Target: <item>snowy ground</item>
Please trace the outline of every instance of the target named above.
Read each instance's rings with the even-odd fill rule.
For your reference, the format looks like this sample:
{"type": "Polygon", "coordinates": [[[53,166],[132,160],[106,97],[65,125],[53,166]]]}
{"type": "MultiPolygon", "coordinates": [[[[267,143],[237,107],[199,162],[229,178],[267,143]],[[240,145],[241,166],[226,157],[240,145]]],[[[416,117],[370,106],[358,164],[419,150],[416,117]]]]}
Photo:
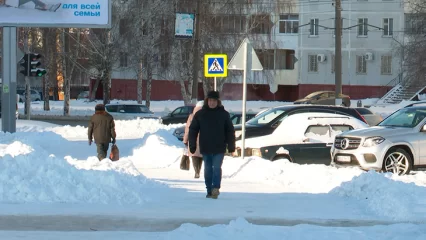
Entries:
{"type": "MultiPolygon", "coordinates": [[[[319,165],[299,165],[283,161],[270,162],[254,157],[243,159],[226,158],[223,167],[223,181],[219,200],[206,199],[203,178],[193,179],[193,170],[183,171],[179,169],[179,161],[184,145],[171,135],[175,126],[165,126],[150,120],[117,121],[117,143],[120,149],[120,161],[112,162],[106,159],[100,162],[96,159],[96,147],[87,145],[87,127],[60,126],[33,121],[18,120],[16,134],[0,133],[0,231],[0,239],[115,239],[119,238],[132,239],[255,239],[263,238],[272,239],[333,239],[351,238],[356,239],[403,239],[424,239],[426,223],[426,173],[417,171],[408,176],[396,176],[371,172],[364,172],[354,168],[340,169],[319,165]]],[[[165,105],[153,102],[158,111],[165,109],[165,105]]],[[[380,108],[384,112],[394,111],[393,106],[380,108]]],[[[250,108],[265,106],[265,102],[258,102],[250,108]]],[[[230,107],[239,105],[224,102],[230,107]]],[[[173,103],[166,108],[174,109],[173,103]]]]}

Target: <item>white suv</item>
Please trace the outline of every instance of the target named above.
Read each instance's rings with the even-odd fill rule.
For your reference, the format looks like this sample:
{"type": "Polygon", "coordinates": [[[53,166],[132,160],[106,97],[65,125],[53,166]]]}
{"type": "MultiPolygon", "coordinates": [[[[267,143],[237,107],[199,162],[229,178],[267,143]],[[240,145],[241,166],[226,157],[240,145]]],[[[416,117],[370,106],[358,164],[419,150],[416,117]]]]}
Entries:
{"type": "Polygon", "coordinates": [[[363,169],[391,172],[401,175],[408,174],[413,168],[426,166],[426,105],[420,106],[414,106],[417,104],[412,104],[393,113],[375,127],[373,127],[345,132],[336,136],[334,145],[331,149],[332,165],[339,166],[358,166],[363,169]]]}

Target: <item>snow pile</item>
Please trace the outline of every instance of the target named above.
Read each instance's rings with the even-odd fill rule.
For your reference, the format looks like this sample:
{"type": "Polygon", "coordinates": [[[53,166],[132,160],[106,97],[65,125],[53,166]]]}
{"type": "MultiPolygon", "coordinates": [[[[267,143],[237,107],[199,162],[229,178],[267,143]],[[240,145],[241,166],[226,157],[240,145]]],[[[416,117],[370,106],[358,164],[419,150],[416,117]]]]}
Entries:
{"type": "Polygon", "coordinates": [[[143,143],[137,147],[133,151],[133,155],[130,157],[135,165],[135,166],[140,167],[164,168],[171,167],[175,167],[178,169],[177,165],[179,165],[180,161],[185,145],[175,137],[168,131],[163,129],[161,129],[153,133],[146,133],[140,142],[143,143]]]}
{"type": "Polygon", "coordinates": [[[344,168],[338,169],[330,166],[310,164],[311,165],[303,165],[292,163],[287,160],[270,161],[256,157],[251,157],[243,160],[239,159],[226,158],[223,165],[223,178],[255,183],[262,182],[276,186],[279,192],[314,193],[327,193],[334,188],[340,185],[342,182],[349,181],[355,176],[361,175],[362,171],[356,168],[344,168]]]}
{"type": "Polygon", "coordinates": [[[53,155],[51,149],[58,149],[57,153],[68,144],[66,140],[51,132],[27,133],[24,138],[20,133],[11,135],[1,134],[2,142],[9,141],[8,146],[0,148],[3,155],[0,161],[0,203],[27,203],[31,202],[40,203],[75,203],[130,204],[140,204],[152,200],[147,196],[152,196],[156,189],[166,188],[164,185],[148,180],[138,172],[130,161],[122,160],[114,163],[108,160],[99,161],[94,157],[90,157],[85,161],[78,161],[69,157],[65,160],[53,155]]]}
{"type": "MultiPolygon", "coordinates": [[[[115,120],[115,125],[117,140],[124,139],[135,139],[144,137],[146,133],[154,133],[160,130],[165,130],[172,134],[175,128],[183,126],[183,124],[178,124],[164,125],[159,123],[155,120],[151,119],[137,119],[133,120],[115,120]]],[[[58,128],[54,128],[46,129],[46,131],[52,131],[68,139],[81,139],[88,140],[88,122],[86,126],[78,126],[76,127],[66,126],[58,128]]]]}
{"type": "Polygon", "coordinates": [[[426,188],[418,186],[414,184],[409,184],[391,179],[392,174],[388,173],[384,174],[380,174],[373,171],[364,173],[348,182],[342,183],[342,185],[329,192],[332,194],[336,194],[343,197],[354,198],[370,211],[376,214],[393,220],[408,221],[414,219],[419,218],[418,213],[422,214],[426,213],[426,188]]]}
{"type": "Polygon", "coordinates": [[[10,155],[13,157],[20,155],[25,155],[30,153],[34,150],[29,146],[21,143],[21,142],[16,141],[11,144],[8,145],[4,144],[0,144],[0,157],[4,157],[6,155],[10,155]]]}

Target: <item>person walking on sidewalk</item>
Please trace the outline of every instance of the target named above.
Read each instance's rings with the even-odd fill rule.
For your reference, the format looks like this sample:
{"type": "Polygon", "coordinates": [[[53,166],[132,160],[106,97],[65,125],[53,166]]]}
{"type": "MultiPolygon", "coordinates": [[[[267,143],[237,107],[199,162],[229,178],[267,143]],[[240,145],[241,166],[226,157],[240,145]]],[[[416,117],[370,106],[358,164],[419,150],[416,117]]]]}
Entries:
{"type": "MultiPolygon", "coordinates": [[[[190,158],[191,157],[193,165],[194,171],[195,169],[195,174],[194,178],[199,178],[203,160],[203,157],[199,150],[199,140],[197,135],[197,147],[195,153],[189,153],[190,158]]],[[[189,127],[192,121],[193,117],[196,113],[197,112],[202,109],[203,103],[203,101],[199,101],[196,105],[193,111],[189,116],[187,122],[185,126],[185,130],[184,135],[183,142],[188,148],[188,152],[189,150],[188,141],[189,127]]]]}
{"type": "Polygon", "coordinates": [[[89,123],[88,132],[89,145],[91,145],[93,136],[97,147],[97,154],[99,161],[100,161],[106,158],[110,142],[115,145],[116,134],[115,129],[115,123],[113,118],[110,114],[105,111],[105,106],[102,104],[97,104],[95,107],[95,114],[91,118],[89,123]]]}
{"type": "Polygon", "coordinates": [[[222,164],[227,148],[229,153],[233,153],[235,150],[235,134],[233,125],[228,112],[224,109],[219,96],[219,92],[215,91],[210,91],[204,101],[204,104],[201,110],[195,113],[189,128],[189,148],[191,153],[195,153],[197,149],[197,137],[199,134],[199,152],[203,155],[204,165],[204,175],[207,192],[206,198],[210,198],[217,199],[221,185],[222,173],[222,164]]]}

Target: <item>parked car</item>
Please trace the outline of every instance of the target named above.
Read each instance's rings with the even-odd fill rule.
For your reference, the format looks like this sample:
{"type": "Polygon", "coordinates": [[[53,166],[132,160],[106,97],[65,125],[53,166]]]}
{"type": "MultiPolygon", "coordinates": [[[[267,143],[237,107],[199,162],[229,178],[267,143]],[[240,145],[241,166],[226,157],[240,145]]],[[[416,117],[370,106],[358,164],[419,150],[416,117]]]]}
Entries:
{"type": "MultiPolygon", "coordinates": [[[[325,105],[286,105],[282,106],[276,107],[271,108],[256,116],[250,120],[246,122],[246,130],[245,137],[249,138],[267,135],[272,133],[281,123],[285,118],[291,115],[309,112],[313,112],[332,113],[341,114],[351,116],[360,120],[367,124],[366,120],[359,114],[359,112],[352,108],[343,107],[339,106],[325,105]]],[[[242,125],[234,125],[235,131],[236,140],[239,140],[241,137],[242,125]]]]}
{"type": "Polygon", "coordinates": [[[372,170],[390,172],[401,175],[407,174],[413,169],[426,166],[426,105],[418,106],[411,104],[395,112],[386,118],[376,126],[365,129],[356,130],[344,133],[336,136],[334,145],[331,150],[332,161],[332,165],[339,166],[357,166],[365,170],[372,170]]]}
{"type": "MultiPolygon", "coordinates": [[[[302,164],[321,164],[330,165],[330,149],[334,142],[334,138],[337,134],[355,129],[360,129],[367,128],[368,125],[356,118],[345,115],[330,113],[306,112],[305,113],[295,114],[289,116],[283,119],[280,125],[270,134],[263,136],[251,138],[245,141],[245,156],[258,156],[271,161],[282,159],[287,159],[292,162],[302,164]]],[[[241,155],[242,142],[240,139],[236,144],[238,157],[241,155]]]]}
{"type": "MultiPolygon", "coordinates": [[[[33,101],[40,101],[42,99],[40,93],[37,91],[33,89],[31,89],[30,92],[30,100],[33,101]]],[[[25,102],[26,98],[26,93],[25,89],[18,89],[17,92],[18,95],[19,93],[19,102],[25,102]]]]}
{"type": "Polygon", "coordinates": [[[109,104],[105,105],[106,111],[114,117],[114,119],[119,120],[128,120],[140,118],[149,119],[156,119],[160,121],[161,121],[161,118],[157,116],[144,105],[140,104],[121,104],[115,103],[117,104],[111,103],[113,104],[109,104]]]}
{"type": "MultiPolygon", "coordinates": [[[[318,91],[312,93],[301,99],[295,101],[294,104],[308,104],[327,105],[335,105],[335,101],[336,97],[334,91],[318,91]]],[[[340,99],[341,97],[343,106],[350,107],[351,103],[351,101],[349,96],[344,94],[341,94],[340,99]]]]}
{"type": "Polygon", "coordinates": [[[192,113],[195,106],[196,105],[188,105],[186,106],[178,107],[166,116],[162,117],[162,121],[164,125],[173,124],[186,123],[187,120],[190,114],[192,113]]]}
{"type": "MultiPolygon", "coordinates": [[[[230,112],[230,114],[231,120],[234,125],[243,123],[242,122],[242,112],[230,112]]],[[[251,112],[247,112],[249,113],[246,113],[246,122],[250,120],[251,119],[256,116],[256,113],[251,112]]]]}
{"type": "Polygon", "coordinates": [[[371,126],[375,126],[383,120],[382,116],[379,114],[374,113],[370,110],[367,108],[363,108],[359,107],[361,108],[355,108],[364,118],[369,125],[371,126]]]}
{"type": "Polygon", "coordinates": [[[89,99],[90,94],[89,91],[82,91],[84,92],[80,92],[77,97],[77,100],[82,99],[89,99]]]}
{"type": "MultiPolygon", "coordinates": [[[[231,120],[234,125],[239,124],[241,124],[242,117],[242,113],[240,112],[230,112],[231,120]]],[[[173,135],[181,141],[183,141],[184,132],[185,130],[185,126],[177,128],[176,128],[173,134],[173,135]]],[[[257,114],[255,113],[253,113],[249,112],[251,113],[246,113],[246,121],[247,121],[252,118],[257,114]]]]}

